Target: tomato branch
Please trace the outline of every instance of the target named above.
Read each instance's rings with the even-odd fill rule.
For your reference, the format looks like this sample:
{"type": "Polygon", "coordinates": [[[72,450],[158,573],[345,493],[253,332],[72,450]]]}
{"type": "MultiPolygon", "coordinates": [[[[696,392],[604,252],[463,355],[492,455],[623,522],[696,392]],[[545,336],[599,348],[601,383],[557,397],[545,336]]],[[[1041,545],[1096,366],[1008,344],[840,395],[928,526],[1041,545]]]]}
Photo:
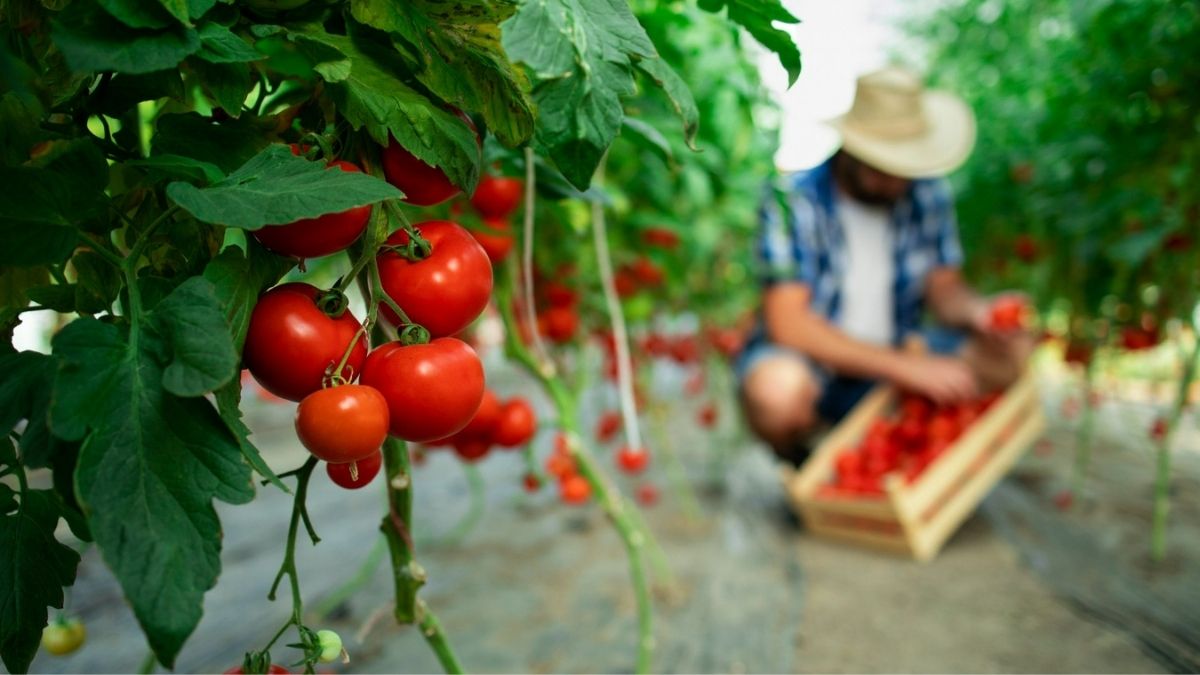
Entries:
{"type": "Polygon", "coordinates": [[[464,672],[439,622],[434,614],[422,600],[417,600],[417,609],[420,619],[418,625],[419,629],[434,652],[446,673],[460,673],[464,672]]]}
{"type": "Polygon", "coordinates": [[[538,329],[536,311],[534,300],[533,253],[535,225],[535,202],[536,176],[533,150],[528,146],[525,150],[525,160],[526,176],[525,185],[522,248],[522,264],[524,284],[524,318],[539,362],[538,369],[546,371],[547,375],[552,376],[555,371],[555,366],[538,329]]]}

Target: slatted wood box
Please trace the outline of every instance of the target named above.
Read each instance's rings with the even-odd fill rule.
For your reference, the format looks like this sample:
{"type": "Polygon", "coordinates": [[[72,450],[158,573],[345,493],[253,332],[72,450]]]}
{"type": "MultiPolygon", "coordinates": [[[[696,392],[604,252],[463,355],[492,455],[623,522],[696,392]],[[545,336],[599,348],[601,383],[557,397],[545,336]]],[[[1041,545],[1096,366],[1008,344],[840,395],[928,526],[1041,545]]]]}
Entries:
{"type": "Polygon", "coordinates": [[[899,392],[891,385],[879,385],[867,395],[845,419],[829,433],[800,470],[784,476],[788,495],[811,533],[912,557],[921,561],[930,561],[994,486],[1044,430],[1045,421],[1033,372],[1028,371],[1018,380],[912,483],[906,483],[901,475],[893,474],[886,477],[883,498],[817,497],[820,486],[831,482],[838,453],[859,443],[874,419],[896,408],[899,392]]]}

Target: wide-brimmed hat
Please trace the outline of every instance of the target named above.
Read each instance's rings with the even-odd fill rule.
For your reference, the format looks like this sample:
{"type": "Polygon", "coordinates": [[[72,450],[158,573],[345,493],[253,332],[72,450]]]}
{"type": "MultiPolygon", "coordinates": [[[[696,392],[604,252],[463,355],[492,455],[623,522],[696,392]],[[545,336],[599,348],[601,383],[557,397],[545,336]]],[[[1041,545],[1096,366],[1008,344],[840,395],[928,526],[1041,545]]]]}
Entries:
{"type": "Polygon", "coordinates": [[[949,92],[926,89],[920,77],[908,70],[892,66],[859,77],[852,107],[846,114],[828,122],[841,134],[843,147],[847,152],[879,170],[904,178],[925,178],[943,175],[956,169],[967,159],[975,143],[976,128],[974,115],[965,102],[949,92]]]}

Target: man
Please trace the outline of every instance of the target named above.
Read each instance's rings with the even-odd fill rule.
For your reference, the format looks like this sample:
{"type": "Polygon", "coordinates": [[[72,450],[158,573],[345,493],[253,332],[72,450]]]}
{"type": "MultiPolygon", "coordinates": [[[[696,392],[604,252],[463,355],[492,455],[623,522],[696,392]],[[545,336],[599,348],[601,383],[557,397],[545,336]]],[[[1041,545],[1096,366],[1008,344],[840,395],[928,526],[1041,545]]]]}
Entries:
{"type": "Polygon", "coordinates": [[[894,66],[860,77],[851,111],[833,122],[844,140],[841,149],[821,166],[790,178],[786,191],[769,200],[762,213],[763,235],[759,245],[765,288],[758,326],[736,364],[747,423],[783,459],[798,465],[806,458],[809,436],[824,423],[835,423],[878,381],[888,381],[941,403],[970,399],[1015,380],[1033,344],[1022,331],[998,332],[989,327],[991,301],[976,294],[961,277],[962,259],[952,197],[943,176],[966,160],[975,141],[975,119],[966,104],[948,93],[925,90],[918,76],[894,66]],[[932,354],[903,350],[904,340],[918,331],[925,308],[944,329],[924,334],[932,354]]]}

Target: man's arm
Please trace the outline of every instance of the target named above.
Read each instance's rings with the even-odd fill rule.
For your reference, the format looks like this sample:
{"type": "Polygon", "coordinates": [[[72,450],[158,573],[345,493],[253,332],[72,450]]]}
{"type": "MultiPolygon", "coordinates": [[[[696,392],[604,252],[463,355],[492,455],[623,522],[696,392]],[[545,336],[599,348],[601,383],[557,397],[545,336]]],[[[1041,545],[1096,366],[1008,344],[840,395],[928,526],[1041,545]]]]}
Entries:
{"type": "Polygon", "coordinates": [[[980,331],[984,329],[990,305],[990,301],[980,296],[967,284],[957,266],[936,267],[926,278],[926,300],[931,310],[938,321],[946,326],[980,331]]]}
{"type": "Polygon", "coordinates": [[[764,318],[768,335],[771,341],[800,351],[839,374],[872,379],[885,379],[896,383],[904,388],[922,393],[937,401],[950,401],[970,398],[976,395],[976,384],[970,369],[959,359],[903,353],[892,348],[870,344],[851,338],[810,308],[810,289],[802,283],[787,282],[773,285],[766,292],[764,300],[764,318]]]}

